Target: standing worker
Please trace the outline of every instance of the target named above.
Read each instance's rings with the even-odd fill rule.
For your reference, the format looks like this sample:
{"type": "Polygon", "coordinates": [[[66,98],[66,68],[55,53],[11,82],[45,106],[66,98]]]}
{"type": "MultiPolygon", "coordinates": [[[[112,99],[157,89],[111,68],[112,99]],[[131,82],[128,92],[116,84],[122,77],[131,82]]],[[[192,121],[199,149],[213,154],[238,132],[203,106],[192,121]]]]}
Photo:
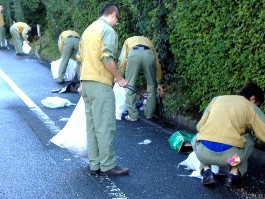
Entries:
{"type": "Polygon", "coordinates": [[[81,64],[80,70],[81,74],[80,78],[81,82],[81,89],[82,95],[85,105],[87,136],[88,155],[90,168],[90,173],[93,175],[116,175],[114,176],[127,175],[130,169],[117,166],[116,161],[116,155],[113,147],[112,142],[116,134],[115,100],[112,86],[115,78],[121,87],[127,87],[127,82],[120,74],[116,67],[113,57],[117,49],[118,43],[118,37],[113,27],[118,23],[120,12],[115,4],[107,4],[100,12],[101,16],[100,18],[87,27],[81,37],[79,49],[79,57],[81,64]]]}
{"type": "Polygon", "coordinates": [[[64,77],[67,67],[69,60],[72,54],[76,55],[76,54],[78,51],[79,46],[80,36],[77,32],[70,30],[66,30],[68,31],[64,31],[60,34],[58,42],[59,50],[61,54],[61,59],[62,59],[59,67],[58,76],[56,82],[61,84],[62,83],[64,82],[64,77]]]}
{"type": "Polygon", "coordinates": [[[31,27],[27,24],[22,22],[15,22],[10,28],[10,32],[12,36],[14,42],[16,54],[18,56],[23,56],[27,54],[24,54],[22,49],[23,41],[24,40],[26,43],[30,43],[29,42],[27,38],[28,36],[28,32],[31,31],[31,27]],[[21,39],[21,35],[23,39],[23,40],[21,39]]]}
{"type": "Polygon", "coordinates": [[[246,133],[248,129],[253,129],[255,134],[260,140],[265,141],[265,116],[259,107],[264,101],[264,92],[255,82],[249,82],[243,87],[237,95],[226,95],[215,97],[209,104],[197,126],[198,134],[192,139],[192,146],[196,155],[201,162],[200,166],[203,176],[202,184],[205,186],[211,186],[216,184],[215,176],[211,170],[211,165],[215,165],[229,168],[229,173],[225,182],[225,186],[230,187],[235,187],[242,186],[241,181],[241,177],[247,172],[248,160],[254,147],[253,137],[248,133],[246,133]]]}
{"type": "Polygon", "coordinates": [[[6,49],[7,47],[5,45],[5,29],[4,25],[5,25],[4,21],[3,10],[3,6],[4,5],[0,4],[0,49],[6,49]]]}
{"type": "MultiPolygon", "coordinates": [[[[136,83],[139,74],[142,70],[146,79],[147,87],[147,91],[151,97],[147,100],[145,109],[144,114],[147,119],[151,119],[152,118],[156,108],[156,90],[161,97],[163,94],[163,89],[161,85],[162,73],[157,53],[151,40],[145,37],[141,36],[135,36],[129,38],[125,40],[122,50],[119,57],[119,70],[122,76],[128,81],[128,85],[134,87],[136,83]]],[[[130,121],[137,121],[138,117],[138,111],[135,106],[136,98],[136,93],[128,89],[126,91],[126,98],[125,103],[129,114],[124,118],[130,121]]]]}

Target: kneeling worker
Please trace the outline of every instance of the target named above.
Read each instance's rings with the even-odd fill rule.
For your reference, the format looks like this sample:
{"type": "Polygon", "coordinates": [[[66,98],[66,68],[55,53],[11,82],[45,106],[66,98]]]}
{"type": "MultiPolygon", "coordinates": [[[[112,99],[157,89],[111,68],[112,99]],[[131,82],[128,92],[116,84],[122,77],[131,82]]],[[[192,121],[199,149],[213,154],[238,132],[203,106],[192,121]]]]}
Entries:
{"type": "Polygon", "coordinates": [[[225,186],[230,187],[236,187],[241,186],[241,177],[247,172],[248,160],[251,153],[254,147],[254,143],[253,138],[250,134],[246,133],[248,129],[253,129],[256,137],[265,142],[265,116],[259,107],[264,101],[264,92],[255,82],[249,82],[243,87],[237,95],[224,95],[215,97],[209,104],[197,126],[198,133],[192,141],[192,146],[197,156],[201,163],[201,167],[203,178],[202,182],[204,186],[216,185],[216,180],[214,175],[210,168],[211,165],[215,165],[229,168],[229,173],[225,182],[225,186]]]}

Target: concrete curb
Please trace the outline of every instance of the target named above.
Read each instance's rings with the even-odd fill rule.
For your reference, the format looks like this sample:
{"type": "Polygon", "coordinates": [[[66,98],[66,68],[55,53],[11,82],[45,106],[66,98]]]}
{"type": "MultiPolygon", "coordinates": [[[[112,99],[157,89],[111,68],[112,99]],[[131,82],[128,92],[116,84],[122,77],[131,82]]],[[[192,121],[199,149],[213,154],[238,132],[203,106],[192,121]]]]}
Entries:
{"type": "Polygon", "coordinates": [[[186,130],[196,134],[197,133],[196,126],[196,121],[191,120],[188,118],[181,115],[173,115],[167,112],[163,114],[165,115],[163,116],[167,119],[166,120],[175,124],[177,128],[186,130]]]}

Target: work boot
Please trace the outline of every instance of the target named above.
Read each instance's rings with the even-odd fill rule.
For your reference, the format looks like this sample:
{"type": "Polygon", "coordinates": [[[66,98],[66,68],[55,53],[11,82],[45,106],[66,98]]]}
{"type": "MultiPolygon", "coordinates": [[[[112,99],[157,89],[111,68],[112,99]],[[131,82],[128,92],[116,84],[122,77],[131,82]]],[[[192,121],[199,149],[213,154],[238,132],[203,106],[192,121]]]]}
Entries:
{"type": "Polygon", "coordinates": [[[241,176],[240,172],[238,175],[236,175],[229,173],[227,177],[225,182],[225,186],[231,188],[238,187],[242,186],[241,180],[241,176]]]}
{"type": "Polygon", "coordinates": [[[215,180],[215,176],[213,172],[212,173],[211,169],[208,169],[204,171],[202,183],[204,186],[212,186],[216,185],[217,181],[215,180]]]}
{"type": "Polygon", "coordinates": [[[90,170],[90,174],[93,175],[100,175],[100,169],[96,170],[90,170]]]}
{"type": "Polygon", "coordinates": [[[18,53],[15,55],[20,56],[27,56],[27,54],[23,53],[18,53]]]}
{"type": "Polygon", "coordinates": [[[101,175],[117,176],[128,175],[129,171],[129,170],[128,168],[124,168],[117,166],[115,167],[114,168],[103,172],[103,171],[100,172],[100,176],[101,175]]]}

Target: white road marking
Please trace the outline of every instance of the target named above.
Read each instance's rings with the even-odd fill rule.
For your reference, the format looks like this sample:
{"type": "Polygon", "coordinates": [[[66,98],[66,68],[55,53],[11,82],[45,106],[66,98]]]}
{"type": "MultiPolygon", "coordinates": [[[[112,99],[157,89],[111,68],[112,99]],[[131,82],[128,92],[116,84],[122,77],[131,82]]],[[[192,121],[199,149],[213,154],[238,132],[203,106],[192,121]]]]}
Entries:
{"type": "Polygon", "coordinates": [[[6,74],[0,69],[0,75],[8,84],[12,89],[24,102],[35,114],[48,128],[53,134],[55,134],[60,131],[60,129],[37,105],[21,90],[6,74]]]}
{"type": "MultiPolygon", "coordinates": [[[[12,89],[24,102],[34,113],[47,127],[54,135],[58,133],[61,129],[35,104],[16,84],[0,69],[0,75],[7,83],[12,89]]],[[[100,184],[103,184],[108,195],[112,197],[112,199],[128,199],[125,195],[116,185],[108,176],[100,176],[100,184]]]]}

